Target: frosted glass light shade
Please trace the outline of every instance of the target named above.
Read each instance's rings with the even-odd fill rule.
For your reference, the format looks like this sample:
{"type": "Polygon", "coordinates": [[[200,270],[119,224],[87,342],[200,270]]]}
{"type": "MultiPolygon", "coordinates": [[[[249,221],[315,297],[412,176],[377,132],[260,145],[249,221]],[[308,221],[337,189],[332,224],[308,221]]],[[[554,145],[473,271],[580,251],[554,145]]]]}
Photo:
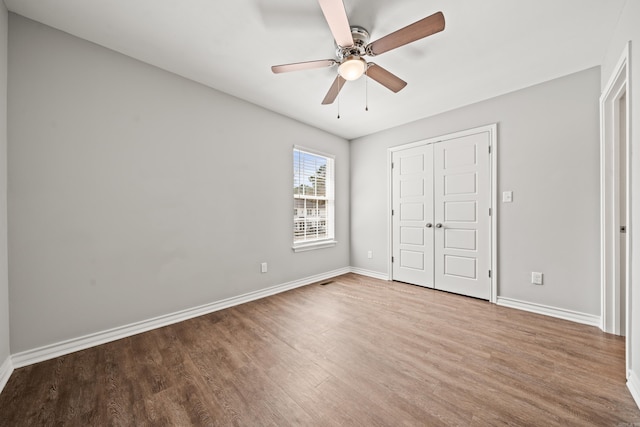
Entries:
{"type": "Polygon", "coordinates": [[[360,57],[354,56],[355,57],[350,57],[343,61],[338,68],[338,72],[342,78],[349,81],[356,80],[364,74],[367,65],[365,61],[360,57]]]}

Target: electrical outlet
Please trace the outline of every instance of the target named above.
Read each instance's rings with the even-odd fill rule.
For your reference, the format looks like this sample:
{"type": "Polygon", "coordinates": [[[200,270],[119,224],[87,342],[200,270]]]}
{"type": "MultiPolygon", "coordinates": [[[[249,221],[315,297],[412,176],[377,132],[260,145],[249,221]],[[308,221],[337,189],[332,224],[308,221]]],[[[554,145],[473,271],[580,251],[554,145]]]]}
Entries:
{"type": "Polygon", "coordinates": [[[261,273],[267,273],[268,269],[267,268],[267,262],[262,262],[261,265],[261,273]]]}
{"type": "Polygon", "coordinates": [[[373,257],[372,251],[371,250],[367,252],[367,257],[368,259],[372,259],[373,257]]]}
{"type": "Polygon", "coordinates": [[[543,273],[539,272],[532,272],[531,275],[531,283],[537,285],[542,285],[543,283],[543,273]]]}

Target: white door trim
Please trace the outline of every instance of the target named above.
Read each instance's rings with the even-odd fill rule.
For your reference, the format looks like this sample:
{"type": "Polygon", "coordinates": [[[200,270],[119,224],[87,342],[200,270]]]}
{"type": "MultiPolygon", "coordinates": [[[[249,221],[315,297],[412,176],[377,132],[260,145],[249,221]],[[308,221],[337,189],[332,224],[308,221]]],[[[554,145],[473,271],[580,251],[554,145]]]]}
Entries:
{"type": "MultiPolygon", "coordinates": [[[[388,148],[387,156],[388,159],[387,164],[388,190],[387,229],[389,249],[389,254],[393,254],[393,218],[391,214],[393,205],[392,192],[393,185],[392,178],[392,156],[394,152],[423,145],[445,141],[479,133],[489,132],[491,154],[490,159],[490,176],[491,187],[490,191],[492,215],[491,220],[491,302],[496,304],[498,291],[498,268],[497,247],[498,243],[497,236],[498,213],[497,204],[497,161],[498,157],[497,130],[497,123],[491,124],[431,138],[401,145],[388,148]]],[[[388,265],[389,279],[393,281],[391,256],[389,256],[388,265]]]]}

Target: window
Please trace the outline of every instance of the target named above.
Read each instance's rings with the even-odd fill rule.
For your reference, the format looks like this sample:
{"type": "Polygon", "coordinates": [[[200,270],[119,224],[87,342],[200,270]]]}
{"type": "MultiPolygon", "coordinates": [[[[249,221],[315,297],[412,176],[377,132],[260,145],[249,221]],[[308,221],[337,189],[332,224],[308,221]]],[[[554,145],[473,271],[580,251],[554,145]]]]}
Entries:
{"type": "Polygon", "coordinates": [[[334,157],[299,147],[293,147],[293,193],[294,205],[293,228],[293,250],[298,251],[335,246],[334,235],[334,157]]]}

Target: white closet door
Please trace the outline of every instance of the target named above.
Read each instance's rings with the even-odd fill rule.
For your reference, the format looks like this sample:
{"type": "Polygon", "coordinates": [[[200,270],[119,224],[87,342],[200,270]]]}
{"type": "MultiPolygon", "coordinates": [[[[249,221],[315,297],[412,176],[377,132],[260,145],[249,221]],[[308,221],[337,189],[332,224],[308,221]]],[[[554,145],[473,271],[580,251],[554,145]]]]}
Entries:
{"type": "Polygon", "coordinates": [[[434,262],[433,191],[433,144],[421,146],[394,152],[392,156],[393,167],[392,171],[393,232],[393,248],[392,279],[427,287],[434,287],[434,262]]]}
{"type": "Polygon", "coordinates": [[[489,275],[491,264],[491,224],[490,209],[491,205],[489,148],[490,136],[488,131],[441,142],[434,144],[434,196],[435,212],[434,223],[435,259],[435,288],[447,291],[489,300],[491,295],[491,281],[489,275]]]}

